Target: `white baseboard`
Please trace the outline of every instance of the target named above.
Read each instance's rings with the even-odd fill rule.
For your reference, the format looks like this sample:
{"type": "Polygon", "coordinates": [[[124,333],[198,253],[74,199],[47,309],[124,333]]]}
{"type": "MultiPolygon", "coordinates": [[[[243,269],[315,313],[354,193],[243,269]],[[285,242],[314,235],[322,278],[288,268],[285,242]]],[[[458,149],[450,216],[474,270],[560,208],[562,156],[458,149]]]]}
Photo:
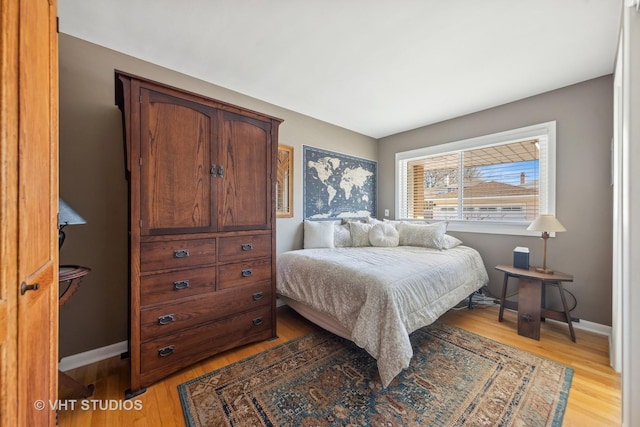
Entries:
{"type": "MultiPolygon", "coordinates": [[[[608,326],[580,319],[578,322],[573,322],[574,329],[579,329],[584,330],[603,335],[611,336],[611,326],[608,326]]],[[[550,322],[555,322],[561,324],[566,325],[566,323],[547,318],[545,321],[550,322]]]]}
{"type": "MultiPolygon", "coordinates": [[[[604,325],[580,319],[581,320],[572,322],[574,329],[579,329],[611,337],[611,326],[604,325]]],[[[561,321],[557,321],[552,319],[546,318],[544,322],[551,322],[556,323],[562,325],[567,325],[567,323],[561,321]]],[[[516,312],[514,309],[504,309],[512,312],[516,312]]]]}
{"type": "MultiPolygon", "coordinates": [[[[118,343],[62,358],[59,364],[59,368],[62,372],[84,366],[119,355],[128,351],[128,341],[123,341],[118,343]]],[[[584,320],[577,322],[573,322],[574,329],[580,329],[604,335],[611,337],[611,327],[584,320]]],[[[277,303],[278,308],[279,307],[287,304],[278,298],[277,303]]],[[[550,319],[546,319],[547,322],[555,322],[561,324],[567,323],[557,321],[550,319]]]]}
{"type": "MultiPolygon", "coordinates": [[[[593,332],[595,334],[605,335],[611,338],[611,326],[603,325],[602,324],[580,319],[579,321],[573,323],[573,329],[581,329],[585,331],[593,332]]],[[[547,318],[543,321],[552,323],[556,323],[560,325],[566,325],[566,323],[558,320],[555,320],[547,318]]],[[[515,312],[516,311],[506,308],[505,310],[511,311],[515,312]]]]}
{"type": "MultiPolygon", "coordinates": [[[[85,352],[65,357],[60,360],[59,364],[59,368],[62,372],[84,366],[110,358],[128,351],[128,341],[123,341],[111,345],[95,349],[85,352]]],[[[277,299],[277,308],[287,304],[280,299],[277,299]]]]}
{"type": "Polygon", "coordinates": [[[62,372],[66,371],[87,365],[119,355],[128,351],[128,341],[123,341],[111,345],[95,349],[81,353],[65,357],[61,359],[58,367],[62,372]]]}

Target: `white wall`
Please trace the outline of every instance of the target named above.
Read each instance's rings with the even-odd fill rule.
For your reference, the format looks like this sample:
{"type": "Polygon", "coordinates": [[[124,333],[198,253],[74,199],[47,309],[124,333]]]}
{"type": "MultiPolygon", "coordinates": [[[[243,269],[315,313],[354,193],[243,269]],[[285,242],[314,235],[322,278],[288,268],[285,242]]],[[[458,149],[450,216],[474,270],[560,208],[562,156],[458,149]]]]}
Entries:
{"type": "Polygon", "coordinates": [[[633,7],[625,7],[623,11],[622,50],[623,81],[622,86],[622,136],[621,140],[622,162],[622,205],[620,218],[622,225],[622,253],[617,262],[621,262],[622,279],[620,284],[622,308],[622,368],[623,426],[634,427],[640,425],[640,350],[640,269],[640,167],[640,81],[640,13],[633,7]]]}

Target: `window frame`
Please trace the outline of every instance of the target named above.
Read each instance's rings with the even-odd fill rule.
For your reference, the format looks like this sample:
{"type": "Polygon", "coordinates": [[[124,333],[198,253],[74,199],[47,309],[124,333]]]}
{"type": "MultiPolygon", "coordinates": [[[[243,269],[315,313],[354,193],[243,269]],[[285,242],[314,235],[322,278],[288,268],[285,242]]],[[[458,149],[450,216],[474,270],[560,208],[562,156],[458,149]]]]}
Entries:
{"type": "MultiPolygon", "coordinates": [[[[410,221],[414,219],[402,218],[401,206],[407,206],[406,180],[403,174],[402,162],[421,157],[439,155],[512,142],[529,138],[546,136],[546,165],[543,164],[543,156],[539,159],[541,172],[545,166],[547,170],[544,192],[542,186],[540,192],[540,209],[539,214],[556,214],[556,120],[542,123],[524,127],[457,141],[401,152],[395,153],[395,203],[396,219],[410,221]],[[543,193],[545,197],[543,201],[543,193]]],[[[449,220],[447,229],[451,231],[528,236],[540,236],[539,232],[527,231],[530,221],[476,221],[455,219],[449,220]]],[[[430,220],[430,222],[437,222],[437,220],[430,220]]],[[[556,233],[550,233],[552,237],[556,233]]]]}

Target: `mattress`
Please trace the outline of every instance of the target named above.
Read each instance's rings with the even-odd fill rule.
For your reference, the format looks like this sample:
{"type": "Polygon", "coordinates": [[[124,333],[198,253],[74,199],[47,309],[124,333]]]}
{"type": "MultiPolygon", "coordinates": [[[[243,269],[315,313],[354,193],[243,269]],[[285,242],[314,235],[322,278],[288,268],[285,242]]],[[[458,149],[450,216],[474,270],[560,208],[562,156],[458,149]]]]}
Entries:
{"type": "Polygon", "coordinates": [[[321,313],[334,321],[342,336],[346,336],[376,359],[381,382],[386,387],[400,371],[408,367],[413,354],[409,337],[410,333],[433,322],[444,313],[487,283],[488,275],[481,257],[475,249],[461,245],[447,250],[408,246],[388,247],[361,247],[306,249],[286,252],[279,255],[277,263],[277,290],[280,295],[300,303],[306,308],[321,313]]]}

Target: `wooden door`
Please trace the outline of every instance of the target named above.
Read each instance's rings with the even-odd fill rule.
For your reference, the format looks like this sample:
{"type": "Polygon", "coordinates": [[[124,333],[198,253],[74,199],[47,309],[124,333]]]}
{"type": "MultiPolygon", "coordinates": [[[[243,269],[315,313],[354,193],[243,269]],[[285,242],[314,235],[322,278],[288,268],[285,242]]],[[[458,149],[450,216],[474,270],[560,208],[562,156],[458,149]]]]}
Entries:
{"type": "Polygon", "coordinates": [[[219,208],[218,229],[221,231],[270,229],[274,212],[273,201],[275,184],[272,175],[272,168],[275,162],[276,153],[272,144],[271,131],[271,123],[226,111],[221,113],[221,135],[219,141],[219,156],[223,169],[218,210],[219,208]]]}
{"type": "Polygon", "coordinates": [[[46,426],[55,424],[56,414],[49,404],[57,397],[58,263],[57,232],[58,188],[58,100],[56,0],[35,0],[31,1],[1,0],[0,5],[1,33],[0,100],[1,143],[0,156],[0,257],[1,261],[0,296],[0,424],[4,426],[46,426]]]}
{"type": "Polygon", "coordinates": [[[216,217],[213,213],[215,208],[215,186],[211,183],[216,179],[218,170],[216,160],[212,158],[212,144],[216,132],[215,109],[157,90],[141,87],[140,92],[140,172],[141,234],[172,234],[216,231],[216,217]]]}

